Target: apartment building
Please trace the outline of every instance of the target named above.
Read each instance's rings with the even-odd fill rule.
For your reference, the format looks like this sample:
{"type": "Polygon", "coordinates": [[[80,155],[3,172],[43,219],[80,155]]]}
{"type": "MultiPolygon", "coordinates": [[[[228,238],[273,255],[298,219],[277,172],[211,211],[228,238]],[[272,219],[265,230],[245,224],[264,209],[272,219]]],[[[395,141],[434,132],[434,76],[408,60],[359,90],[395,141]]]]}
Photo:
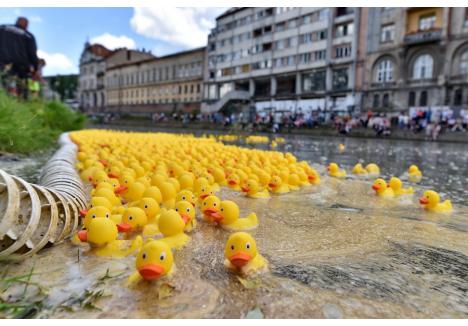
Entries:
{"type": "Polygon", "coordinates": [[[359,44],[360,16],[362,11],[358,8],[321,8],[283,7],[257,8],[244,7],[230,9],[216,19],[216,26],[208,37],[204,100],[202,111],[211,112],[222,110],[231,103],[242,103],[260,110],[287,110],[292,111],[331,110],[353,110],[361,101],[361,94],[355,83],[356,65],[359,44]]]}
{"type": "Polygon", "coordinates": [[[150,52],[146,51],[133,50],[122,48],[112,51],[100,44],[92,44],[86,43],[80,59],[79,69],[80,69],[78,88],[78,98],[82,109],[87,113],[104,111],[107,104],[104,76],[107,68],[117,65],[134,63],[146,59],[156,58],[150,52]]]}
{"type": "Polygon", "coordinates": [[[155,58],[142,60],[135,62],[110,65],[106,71],[106,87],[107,101],[106,112],[127,112],[144,114],[158,112],[184,111],[189,112],[199,109],[202,96],[205,47],[203,47],[155,58]]]}
{"type": "Polygon", "coordinates": [[[365,76],[365,96],[362,104],[367,108],[386,110],[405,110],[412,107],[449,107],[457,109],[468,106],[468,8],[442,8],[368,8],[367,49],[365,76]]]}
{"type": "Polygon", "coordinates": [[[80,106],[85,112],[97,110],[105,106],[105,94],[102,79],[105,69],[105,59],[113,52],[100,44],[94,44],[86,43],[80,58],[79,68],[78,93],[78,98],[80,102],[80,106]]]}

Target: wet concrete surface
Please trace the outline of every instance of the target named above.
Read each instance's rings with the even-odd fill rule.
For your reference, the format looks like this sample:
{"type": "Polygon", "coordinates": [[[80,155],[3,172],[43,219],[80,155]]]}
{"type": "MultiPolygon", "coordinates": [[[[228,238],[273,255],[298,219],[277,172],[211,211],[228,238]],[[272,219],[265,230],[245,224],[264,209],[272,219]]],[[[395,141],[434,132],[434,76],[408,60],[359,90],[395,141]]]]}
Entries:
{"type": "MultiPolygon", "coordinates": [[[[411,162],[419,165],[427,179],[418,185],[414,196],[387,200],[375,196],[370,186],[372,181],[355,178],[339,180],[323,176],[321,184],[267,200],[249,199],[238,193],[223,189],[220,195],[238,202],[243,216],[253,211],[259,216],[260,226],[252,232],[260,251],[269,262],[269,272],[252,279],[243,279],[226,270],[223,265],[223,249],[229,233],[200,221],[186,248],[175,253],[176,272],[172,278],[153,283],[141,283],[131,288],[124,285],[126,279],[134,270],[134,258],[110,259],[93,256],[85,246],[76,247],[69,241],[43,251],[27,261],[17,264],[1,264],[0,273],[4,278],[27,274],[34,268],[31,280],[40,284],[45,293],[38,293],[35,285],[29,285],[23,301],[41,300],[28,317],[80,318],[307,318],[466,318],[468,314],[468,208],[466,204],[466,147],[441,147],[430,144],[393,143],[376,141],[365,145],[365,140],[345,140],[346,150],[341,154],[335,146],[343,140],[336,139],[336,144],[327,137],[327,141],[311,139],[289,140],[278,149],[294,152],[300,159],[307,159],[324,175],[324,163],[334,160],[348,168],[358,159],[371,160],[379,164],[384,175],[403,172],[411,162]],[[450,216],[425,212],[417,205],[417,199],[429,185],[454,200],[454,213],[450,216]],[[453,182],[444,184],[449,179],[446,171],[450,171],[453,182]],[[433,154],[439,150],[444,154],[433,154]]],[[[10,285],[0,296],[11,301],[23,295],[24,283],[10,285]]]]}

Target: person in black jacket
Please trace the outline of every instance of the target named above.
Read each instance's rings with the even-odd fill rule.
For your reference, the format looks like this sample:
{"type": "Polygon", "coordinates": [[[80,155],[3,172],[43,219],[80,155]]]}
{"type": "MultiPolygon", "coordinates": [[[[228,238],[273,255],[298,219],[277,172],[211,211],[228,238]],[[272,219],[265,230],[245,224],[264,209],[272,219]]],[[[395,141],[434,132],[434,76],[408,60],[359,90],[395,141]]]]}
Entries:
{"type": "Polygon", "coordinates": [[[27,91],[26,82],[27,78],[37,71],[39,60],[37,56],[37,46],[34,36],[27,30],[28,26],[28,20],[23,17],[19,17],[14,25],[0,25],[0,71],[8,70],[8,75],[16,77],[17,81],[16,87],[18,92],[22,97],[27,98],[27,91]]]}

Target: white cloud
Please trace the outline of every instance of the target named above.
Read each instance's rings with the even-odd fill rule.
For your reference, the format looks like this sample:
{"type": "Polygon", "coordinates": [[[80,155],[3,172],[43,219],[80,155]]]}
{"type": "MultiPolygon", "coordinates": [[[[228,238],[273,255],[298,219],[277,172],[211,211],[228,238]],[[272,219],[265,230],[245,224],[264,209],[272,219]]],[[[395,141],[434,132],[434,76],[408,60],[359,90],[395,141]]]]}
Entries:
{"type": "Polygon", "coordinates": [[[134,8],[134,12],[130,22],[132,29],[139,34],[151,38],[186,47],[196,47],[206,45],[208,32],[215,26],[215,17],[225,11],[225,8],[202,8],[198,7],[194,8],[182,7],[184,8],[170,7],[166,7],[141,8],[134,8]]]}
{"type": "Polygon", "coordinates": [[[78,69],[69,58],[65,55],[61,53],[48,53],[39,49],[37,52],[38,57],[43,59],[46,61],[46,65],[42,73],[47,76],[49,75],[62,74],[76,73],[78,69]]]}
{"type": "Polygon", "coordinates": [[[119,36],[116,36],[108,33],[104,33],[104,34],[91,38],[90,42],[93,43],[97,43],[101,44],[109,49],[113,50],[119,48],[125,47],[131,49],[132,49],[136,48],[136,44],[134,40],[128,37],[123,35],[119,36]]]}

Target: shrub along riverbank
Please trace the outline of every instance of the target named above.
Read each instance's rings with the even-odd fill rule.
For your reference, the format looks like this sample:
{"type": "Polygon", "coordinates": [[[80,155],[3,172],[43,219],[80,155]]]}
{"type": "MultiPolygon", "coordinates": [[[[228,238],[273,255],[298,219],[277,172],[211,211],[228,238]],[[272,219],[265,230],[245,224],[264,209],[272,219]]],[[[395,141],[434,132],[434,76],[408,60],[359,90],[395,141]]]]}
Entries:
{"type": "Polygon", "coordinates": [[[6,95],[4,92],[0,91],[0,151],[5,151],[15,153],[29,153],[49,147],[55,142],[58,136],[63,132],[73,130],[82,129],[85,123],[85,117],[81,114],[73,111],[60,102],[49,102],[38,99],[25,102],[19,101],[6,95]]]}

